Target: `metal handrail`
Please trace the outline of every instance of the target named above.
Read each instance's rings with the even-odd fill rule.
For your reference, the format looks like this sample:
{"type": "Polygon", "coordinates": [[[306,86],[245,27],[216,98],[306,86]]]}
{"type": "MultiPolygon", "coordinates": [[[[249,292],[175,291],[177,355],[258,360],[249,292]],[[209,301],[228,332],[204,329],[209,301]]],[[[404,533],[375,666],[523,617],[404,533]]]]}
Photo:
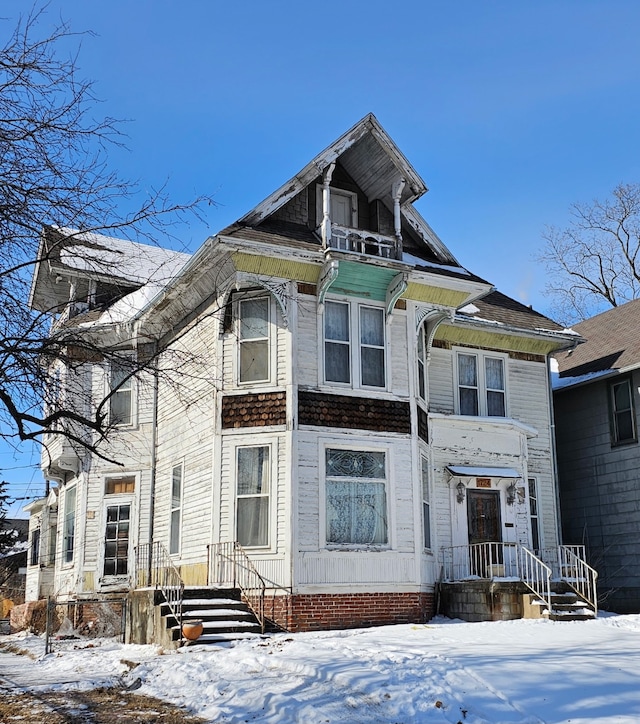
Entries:
{"type": "Polygon", "coordinates": [[[256,617],[263,633],[265,629],[265,597],[266,583],[241,545],[236,541],[214,543],[208,546],[208,553],[209,563],[208,567],[209,585],[228,586],[239,589],[247,604],[256,617]]]}
{"type": "Polygon", "coordinates": [[[150,544],[148,543],[137,546],[135,550],[136,562],[136,588],[154,588],[161,591],[172,614],[180,626],[182,632],[182,603],[184,595],[184,583],[177,568],[174,564],[169,554],[162,543],[156,541],[150,544]]]}
{"type": "Polygon", "coordinates": [[[574,546],[562,545],[557,548],[561,579],[568,585],[585,601],[592,607],[596,616],[598,611],[597,590],[597,582],[598,574],[596,570],[587,564],[584,558],[584,546],[574,546]]]}
{"type": "Polygon", "coordinates": [[[510,579],[515,578],[521,581],[551,610],[550,582],[552,569],[520,543],[486,542],[461,546],[457,546],[442,549],[442,563],[444,580],[453,581],[481,579],[510,579]]]}

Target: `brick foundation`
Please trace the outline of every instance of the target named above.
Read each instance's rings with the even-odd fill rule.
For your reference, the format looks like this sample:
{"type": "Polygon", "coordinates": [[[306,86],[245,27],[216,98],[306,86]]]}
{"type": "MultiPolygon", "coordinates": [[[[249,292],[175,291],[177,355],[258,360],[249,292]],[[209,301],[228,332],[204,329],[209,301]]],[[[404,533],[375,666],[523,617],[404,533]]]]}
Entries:
{"type": "Polygon", "coordinates": [[[380,592],[376,593],[330,594],[295,594],[287,596],[275,596],[266,600],[266,617],[278,628],[293,632],[355,628],[404,623],[422,623],[428,621],[434,614],[434,593],[417,592],[409,593],[380,592]]]}

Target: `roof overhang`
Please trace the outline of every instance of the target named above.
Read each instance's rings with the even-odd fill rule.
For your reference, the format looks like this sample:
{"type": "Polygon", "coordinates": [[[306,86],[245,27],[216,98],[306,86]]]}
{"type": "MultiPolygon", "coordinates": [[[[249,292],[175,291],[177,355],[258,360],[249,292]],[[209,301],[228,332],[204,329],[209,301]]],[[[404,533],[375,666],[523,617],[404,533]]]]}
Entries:
{"type": "Polygon", "coordinates": [[[523,477],[522,473],[514,468],[506,467],[467,466],[463,465],[448,465],[445,469],[454,477],[470,477],[474,478],[481,477],[488,478],[511,479],[519,479],[523,477]]]}

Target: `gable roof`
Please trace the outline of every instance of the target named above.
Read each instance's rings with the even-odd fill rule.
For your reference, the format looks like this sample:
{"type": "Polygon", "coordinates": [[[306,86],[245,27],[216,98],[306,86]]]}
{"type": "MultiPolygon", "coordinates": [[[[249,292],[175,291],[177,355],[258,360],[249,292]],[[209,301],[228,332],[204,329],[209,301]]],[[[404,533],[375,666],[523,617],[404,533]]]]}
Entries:
{"type": "MultiPolygon", "coordinates": [[[[244,228],[254,229],[322,175],[327,168],[338,160],[346,172],[352,177],[369,200],[380,199],[389,194],[392,185],[401,179],[405,181],[400,198],[401,214],[405,222],[422,240],[431,254],[443,264],[459,265],[456,259],[418,212],[413,208],[412,203],[428,190],[425,183],[380,124],[374,114],[370,113],[315,157],[293,177],[230,227],[221,231],[220,234],[228,235],[244,228]]],[[[309,231],[309,242],[318,239],[309,231]]]]}
{"type": "Polygon", "coordinates": [[[574,325],[574,330],[587,341],[570,351],[556,355],[560,375],[560,379],[577,378],[575,383],[587,381],[606,374],[615,374],[640,367],[640,298],[607,311],[574,325]]]}

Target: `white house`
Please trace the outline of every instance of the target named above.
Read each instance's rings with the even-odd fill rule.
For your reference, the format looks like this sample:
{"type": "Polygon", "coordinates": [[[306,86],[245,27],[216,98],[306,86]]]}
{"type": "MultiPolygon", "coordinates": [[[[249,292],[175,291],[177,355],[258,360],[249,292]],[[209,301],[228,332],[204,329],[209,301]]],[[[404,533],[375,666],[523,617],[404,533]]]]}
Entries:
{"type": "MultiPolygon", "coordinates": [[[[527,591],[548,583],[550,574],[541,559],[559,545],[548,363],[549,354],[575,342],[575,337],[535,311],[503,295],[460,265],[412,205],[427,187],[372,114],[368,115],[239,221],[206,240],[191,258],[130,242],[50,230],[63,252],[38,267],[31,304],[41,310],[66,307],[57,322],[81,327],[138,359],[162,349],[158,364],[130,378],[122,367],[91,359],[59,376],[63,390],[91,389],[96,400],[110,390],[111,431],[99,457],[57,439],[46,448],[42,470],[59,493],[33,506],[33,532],[57,505],[55,535],[39,537],[39,545],[56,547],[52,568],[30,566],[28,590],[36,597],[48,592],[62,599],[113,595],[148,585],[150,571],[170,570],[180,586],[210,588],[251,573],[264,589],[262,604],[271,623],[293,630],[427,620],[434,613],[439,580],[521,578],[527,591]],[[74,262],[84,243],[101,252],[74,262]]],[[[521,615],[517,605],[499,615],[521,615]]],[[[247,598],[256,586],[245,584],[247,598]]]]}

